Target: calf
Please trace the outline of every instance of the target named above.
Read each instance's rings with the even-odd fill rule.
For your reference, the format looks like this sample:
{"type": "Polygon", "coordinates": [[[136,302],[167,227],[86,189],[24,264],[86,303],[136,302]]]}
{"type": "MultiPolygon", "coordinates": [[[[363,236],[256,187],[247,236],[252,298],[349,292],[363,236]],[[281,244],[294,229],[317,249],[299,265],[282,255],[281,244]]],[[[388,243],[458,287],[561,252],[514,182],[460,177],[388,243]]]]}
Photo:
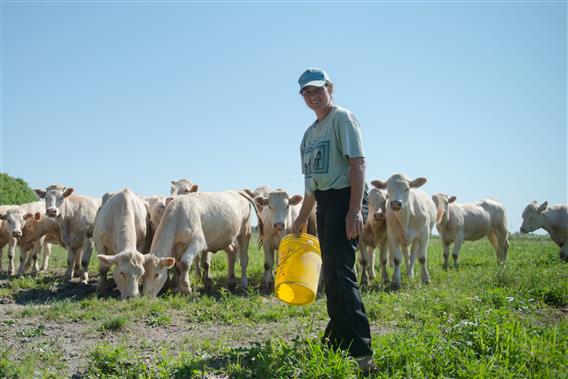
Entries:
{"type": "Polygon", "coordinates": [[[144,273],[143,265],[146,258],[141,252],[147,251],[145,246],[148,242],[146,238],[149,231],[149,216],[142,198],[128,189],[123,189],[105,200],[98,212],[94,224],[93,237],[98,255],[100,276],[99,285],[99,292],[105,291],[107,284],[107,273],[112,266],[116,266],[113,271],[113,278],[123,299],[140,295],[138,285],[144,273]]]}
{"type": "Polygon", "coordinates": [[[38,271],[38,264],[39,250],[37,244],[39,240],[44,252],[43,261],[40,271],[47,271],[49,258],[51,253],[51,245],[56,244],[65,247],[61,235],[61,229],[57,221],[51,218],[43,216],[42,212],[37,212],[34,214],[29,213],[23,216],[24,222],[22,229],[22,235],[17,242],[20,248],[26,251],[32,250],[31,262],[33,266],[33,272],[38,271]]]}
{"type": "Polygon", "coordinates": [[[228,249],[229,265],[228,284],[230,288],[236,286],[236,280],[234,272],[236,250],[240,255],[242,273],[241,284],[243,288],[247,288],[248,284],[246,273],[248,262],[248,245],[251,233],[251,210],[255,209],[254,204],[247,194],[234,191],[215,193],[192,193],[174,198],[167,206],[162,220],[155,234],[150,251],[151,256],[145,264],[145,272],[143,288],[143,294],[150,296],[156,296],[163,286],[167,279],[167,268],[176,263],[175,288],[184,294],[191,293],[191,288],[188,276],[189,267],[196,256],[205,252],[214,252],[225,249],[229,246],[236,245],[237,249],[228,249]]]}
{"type": "Polygon", "coordinates": [[[361,285],[365,286],[375,278],[374,257],[374,250],[378,247],[380,252],[381,272],[383,283],[388,283],[388,274],[386,270],[386,266],[388,258],[387,241],[387,229],[385,216],[386,212],[386,204],[387,198],[384,192],[373,187],[368,194],[368,200],[369,212],[362,231],[359,237],[359,243],[361,272],[361,285]]]}
{"type": "Polygon", "coordinates": [[[428,179],[420,177],[411,181],[402,174],[394,174],[385,182],[376,179],[370,183],[378,189],[388,189],[388,199],[386,209],[387,233],[388,247],[393,257],[395,266],[391,286],[393,290],[401,288],[400,266],[402,259],[402,254],[404,254],[408,277],[413,277],[416,256],[421,265],[421,281],[426,284],[431,282],[427,268],[427,249],[431,231],[435,223],[436,213],[435,205],[431,198],[419,189],[428,179]],[[408,250],[411,245],[410,258],[408,250]]]}
{"type": "Polygon", "coordinates": [[[556,243],[560,248],[560,258],[564,261],[568,261],[568,204],[558,204],[549,207],[547,201],[540,205],[535,201],[527,206],[522,213],[523,222],[520,231],[523,233],[529,233],[541,228],[548,232],[552,241],[556,243]]]}
{"type": "Polygon", "coordinates": [[[66,246],[68,252],[67,263],[67,269],[65,275],[66,280],[71,280],[81,264],[81,269],[79,273],[81,282],[88,283],[88,268],[93,247],[91,232],[97,211],[101,204],[101,200],[93,197],[78,195],[73,195],[74,189],[64,187],[60,185],[51,185],[44,190],[40,189],[35,190],[39,197],[45,199],[46,215],[55,219],[60,225],[62,239],[66,246]]]}
{"type": "Polygon", "coordinates": [[[464,241],[475,241],[487,236],[495,250],[498,264],[505,264],[509,245],[505,210],[502,204],[492,199],[485,199],[475,203],[461,204],[455,203],[456,196],[449,197],[445,194],[439,193],[432,196],[437,211],[436,224],[443,246],[444,263],[443,267],[447,270],[450,245],[454,243],[452,254],[454,264],[454,268],[458,268],[459,252],[464,241]]]}
{"type": "MultiPolygon", "coordinates": [[[[20,205],[15,205],[3,206],[0,210],[0,219],[2,220],[2,224],[0,234],[0,241],[2,248],[7,242],[9,245],[9,252],[8,250],[9,262],[8,272],[11,276],[15,274],[14,258],[15,252],[15,247],[17,244],[19,239],[22,235],[22,227],[24,224],[23,216],[29,212],[33,212],[42,210],[42,202],[33,202],[20,205]]],[[[20,265],[19,274],[23,273],[27,256],[27,250],[20,248],[20,261],[24,263],[20,265]]],[[[1,268],[2,255],[0,251],[0,266],[1,268]]]]}

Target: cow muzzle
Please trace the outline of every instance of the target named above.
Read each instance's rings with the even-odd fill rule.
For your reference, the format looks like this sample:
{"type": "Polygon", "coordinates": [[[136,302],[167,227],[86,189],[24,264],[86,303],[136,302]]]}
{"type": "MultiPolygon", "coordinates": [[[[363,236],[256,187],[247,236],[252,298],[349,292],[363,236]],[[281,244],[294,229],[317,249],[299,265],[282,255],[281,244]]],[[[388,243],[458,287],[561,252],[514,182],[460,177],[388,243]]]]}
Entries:
{"type": "Polygon", "coordinates": [[[13,231],[12,234],[13,237],[18,238],[22,236],[22,232],[20,231],[13,231]]]}
{"type": "Polygon", "coordinates": [[[284,223],[274,223],[273,226],[274,229],[278,231],[280,231],[284,230],[284,223]]]}
{"type": "Polygon", "coordinates": [[[521,234],[522,233],[527,233],[527,232],[526,228],[522,227],[520,229],[521,234]]]}
{"type": "Polygon", "coordinates": [[[57,209],[55,208],[50,208],[46,210],[46,215],[50,217],[56,217],[57,215],[57,209]]]}
{"type": "Polygon", "coordinates": [[[384,214],[381,210],[381,212],[375,212],[373,215],[373,219],[377,221],[381,221],[384,220],[384,214]]]}
{"type": "Polygon", "coordinates": [[[394,200],[390,202],[390,206],[393,211],[400,211],[402,208],[402,202],[394,200]]]}

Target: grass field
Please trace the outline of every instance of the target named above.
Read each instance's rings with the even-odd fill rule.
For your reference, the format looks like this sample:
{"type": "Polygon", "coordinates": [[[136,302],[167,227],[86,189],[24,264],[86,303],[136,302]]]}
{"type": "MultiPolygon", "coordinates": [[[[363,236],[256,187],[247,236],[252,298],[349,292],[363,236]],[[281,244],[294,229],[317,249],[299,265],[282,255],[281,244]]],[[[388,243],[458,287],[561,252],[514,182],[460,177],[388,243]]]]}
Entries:
{"type": "MultiPolygon", "coordinates": [[[[226,259],[223,251],[216,254],[213,263],[214,294],[205,296],[192,276],[195,292],[191,297],[167,294],[155,299],[138,298],[126,301],[119,300],[117,290],[102,298],[96,295],[97,261],[94,255],[90,268],[92,278],[88,285],[63,282],[66,252],[55,248],[48,274],[12,278],[0,273],[0,378],[57,378],[61,377],[118,378],[356,378],[355,362],[343,354],[325,349],[319,342],[327,317],[324,297],[311,306],[291,307],[259,293],[263,262],[262,255],[251,242],[249,272],[250,290],[231,293],[225,290],[226,259]]],[[[404,277],[402,289],[396,292],[387,291],[377,281],[362,293],[371,324],[375,362],[380,370],[376,378],[568,378],[568,265],[559,261],[558,247],[546,238],[512,238],[507,267],[497,267],[493,250],[487,240],[466,243],[461,252],[459,270],[443,271],[440,240],[432,239],[428,254],[431,285],[422,285],[417,274],[412,281],[404,277]]]]}

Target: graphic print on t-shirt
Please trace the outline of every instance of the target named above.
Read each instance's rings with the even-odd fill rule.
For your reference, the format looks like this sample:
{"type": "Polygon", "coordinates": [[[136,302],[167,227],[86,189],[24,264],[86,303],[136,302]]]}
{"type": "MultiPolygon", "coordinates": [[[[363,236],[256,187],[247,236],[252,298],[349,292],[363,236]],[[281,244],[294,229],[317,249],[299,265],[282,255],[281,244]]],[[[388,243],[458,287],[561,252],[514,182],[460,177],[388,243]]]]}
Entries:
{"type": "Polygon", "coordinates": [[[329,165],[329,155],[330,141],[321,141],[311,146],[310,146],[304,150],[304,173],[307,179],[315,174],[323,174],[328,173],[329,165]]]}

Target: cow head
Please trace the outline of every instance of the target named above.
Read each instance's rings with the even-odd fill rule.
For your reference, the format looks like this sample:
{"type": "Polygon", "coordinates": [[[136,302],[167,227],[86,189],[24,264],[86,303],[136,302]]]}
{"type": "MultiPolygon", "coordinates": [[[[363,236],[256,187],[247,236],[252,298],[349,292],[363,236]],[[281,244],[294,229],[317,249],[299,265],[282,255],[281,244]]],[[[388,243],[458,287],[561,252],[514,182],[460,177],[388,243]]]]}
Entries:
{"type": "Polygon", "coordinates": [[[170,195],[175,196],[187,194],[193,192],[197,192],[199,187],[195,184],[193,184],[190,180],[186,179],[181,179],[178,181],[171,181],[170,195]]]}
{"type": "Polygon", "coordinates": [[[523,233],[527,233],[532,232],[544,226],[545,222],[543,213],[547,210],[548,206],[548,202],[546,201],[539,206],[535,200],[525,208],[522,214],[523,222],[520,231],[523,233]]]}
{"type": "Polygon", "coordinates": [[[434,195],[433,194],[432,199],[436,207],[437,212],[436,221],[437,225],[447,221],[449,214],[449,204],[453,203],[457,198],[454,196],[449,197],[445,194],[441,193],[438,193],[434,195]]]}
{"type": "Polygon", "coordinates": [[[159,196],[152,196],[144,199],[144,202],[149,215],[150,215],[150,222],[154,231],[155,229],[156,231],[162,219],[164,212],[166,208],[166,198],[159,196]]]}
{"type": "Polygon", "coordinates": [[[418,188],[427,182],[427,178],[421,177],[411,180],[401,174],[394,174],[385,182],[378,180],[374,180],[370,183],[377,189],[387,189],[389,200],[389,205],[391,210],[397,212],[407,207],[410,190],[412,188],[418,188]]]}
{"type": "Polygon", "coordinates": [[[380,224],[384,223],[385,217],[385,210],[387,198],[386,193],[376,188],[371,188],[368,194],[369,218],[372,218],[376,222],[380,224]]]}
{"type": "Polygon", "coordinates": [[[301,203],[304,198],[300,195],[296,195],[289,197],[288,193],[280,188],[269,193],[267,197],[260,195],[255,198],[256,204],[261,207],[268,206],[270,212],[272,217],[273,229],[280,232],[292,226],[290,222],[289,213],[290,215],[290,205],[297,205],[301,203]]]}
{"type": "Polygon", "coordinates": [[[161,258],[150,254],[146,255],[144,264],[145,272],[143,279],[143,296],[155,297],[163,287],[168,277],[168,269],[173,267],[176,261],[174,257],[161,258]]]}
{"type": "Polygon", "coordinates": [[[20,238],[23,233],[24,217],[19,209],[11,209],[5,213],[0,215],[0,219],[5,222],[5,226],[7,230],[9,235],[15,238],[20,238]]]}
{"type": "Polygon", "coordinates": [[[139,285],[145,272],[144,266],[145,256],[139,252],[134,250],[125,250],[116,255],[99,255],[97,256],[102,266],[114,267],[113,270],[113,278],[120,292],[122,299],[139,296],[139,285]]]}
{"type": "Polygon", "coordinates": [[[62,206],[66,198],[72,194],[74,190],[73,188],[67,188],[60,185],[52,185],[47,187],[45,191],[40,189],[35,190],[36,194],[41,198],[45,199],[46,209],[46,214],[50,217],[56,217],[60,215],[62,206]]]}

